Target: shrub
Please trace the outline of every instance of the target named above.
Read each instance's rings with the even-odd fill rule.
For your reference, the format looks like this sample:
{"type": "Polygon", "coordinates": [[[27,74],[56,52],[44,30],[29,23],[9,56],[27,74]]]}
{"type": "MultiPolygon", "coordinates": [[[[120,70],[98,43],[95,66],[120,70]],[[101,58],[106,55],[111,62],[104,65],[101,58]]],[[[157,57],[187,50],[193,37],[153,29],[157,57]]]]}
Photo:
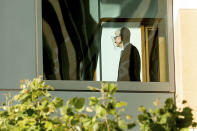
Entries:
{"type": "Polygon", "coordinates": [[[86,105],[85,98],[80,98],[76,97],[69,99],[63,107],[64,103],[62,99],[57,97],[52,97],[48,90],[54,90],[53,88],[45,84],[45,82],[41,80],[41,76],[40,78],[36,78],[32,81],[29,80],[21,81],[21,91],[16,95],[12,98],[8,100],[1,106],[0,117],[0,130],[11,131],[25,131],[29,130],[36,131],[68,131],[116,131],[120,131],[133,128],[135,125],[135,123],[131,121],[131,116],[128,115],[124,116],[120,113],[125,112],[123,107],[127,105],[127,103],[121,101],[117,102],[114,96],[117,90],[117,86],[114,84],[102,83],[100,88],[88,87],[94,91],[100,91],[102,97],[95,97],[93,96],[89,98],[89,105],[86,105]],[[61,115],[58,113],[60,108],[61,115]]]}
{"type": "MultiPolygon", "coordinates": [[[[150,109],[149,111],[144,107],[143,106],[139,107],[139,110],[143,113],[139,115],[138,118],[140,125],[140,129],[144,131],[188,131],[190,126],[196,127],[196,123],[194,121],[193,123],[193,118],[192,109],[189,107],[185,107],[182,109],[178,109],[173,99],[174,98],[168,98],[165,102],[164,106],[160,108],[159,107],[155,110],[150,109]]],[[[154,102],[155,107],[156,105],[157,107],[159,103],[159,100],[158,100],[154,102]]],[[[186,101],[183,101],[183,104],[186,104],[186,101]]]]}
{"type": "MultiPolygon", "coordinates": [[[[32,81],[29,80],[21,81],[21,91],[16,95],[12,98],[10,98],[10,95],[7,95],[7,101],[0,108],[0,131],[29,131],[27,130],[36,131],[103,131],[121,131],[131,129],[135,127],[136,123],[132,121],[131,116],[123,114],[127,103],[122,101],[117,101],[114,96],[118,88],[116,84],[102,83],[101,88],[89,87],[88,88],[93,91],[100,92],[101,96],[97,97],[93,96],[89,98],[87,104],[85,98],[77,97],[72,98],[67,101],[65,105],[63,100],[58,97],[52,97],[49,91],[55,89],[48,85],[40,78],[36,78],[32,81]]],[[[138,116],[138,120],[140,124],[140,129],[143,131],[183,131],[187,130],[191,126],[195,127],[197,124],[193,122],[193,116],[191,107],[186,107],[182,109],[178,109],[173,99],[170,98],[165,101],[164,107],[158,107],[154,110],[150,109],[149,111],[143,106],[139,107],[139,110],[143,113],[138,116]]],[[[159,101],[157,100],[153,105],[158,106],[159,101]]],[[[186,104],[186,101],[183,101],[183,104],[186,104]]]]}
{"type": "Polygon", "coordinates": [[[27,80],[23,81],[21,81],[21,90],[18,95],[16,95],[7,102],[6,103],[8,104],[2,104],[4,105],[0,107],[4,110],[0,112],[0,130],[7,130],[11,131],[24,130],[24,131],[29,130],[49,130],[55,127],[60,127],[58,126],[62,123],[58,120],[56,121],[55,119],[50,116],[55,113],[59,107],[63,106],[63,101],[62,99],[57,97],[53,98],[51,96],[48,90],[53,90],[53,88],[47,85],[45,85],[44,81],[41,80],[41,78],[37,78],[32,81],[27,80]],[[12,103],[15,102],[15,104],[12,103]]]}
{"type": "Polygon", "coordinates": [[[116,94],[117,86],[114,84],[102,83],[101,89],[92,87],[89,87],[90,90],[96,91],[100,91],[101,93],[101,97],[96,98],[98,97],[93,96],[89,98],[89,105],[85,107],[85,99],[83,98],[77,98],[77,97],[70,99],[67,103],[61,110],[62,116],[63,114],[63,119],[65,122],[66,127],[70,129],[77,130],[82,129],[80,130],[91,131],[95,130],[98,131],[120,131],[133,128],[135,125],[135,123],[131,122],[131,116],[127,115],[124,117],[128,120],[126,122],[122,117],[124,116],[120,113],[125,111],[123,107],[122,109],[122,107],[127,105],[128,104],[122,101],[117,102],[114,97],[115,92],[116,94]],[[92,115],[87,115],[90,114],[92,115]]]}

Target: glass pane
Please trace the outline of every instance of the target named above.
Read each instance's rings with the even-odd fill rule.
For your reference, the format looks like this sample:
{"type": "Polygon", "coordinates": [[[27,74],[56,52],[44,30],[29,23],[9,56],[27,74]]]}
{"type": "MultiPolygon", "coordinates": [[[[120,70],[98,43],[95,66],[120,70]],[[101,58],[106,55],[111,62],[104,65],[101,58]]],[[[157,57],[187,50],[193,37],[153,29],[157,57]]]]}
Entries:
{"type": "Polygon", "coordinates": [[[43,36],[43,68],[44,78],[47,80],[81,80],[104,81],[126,81],[149,82],[164,82],[168,81],[168,71],[167,30],[167,4],[166,0],[84,0],[78,1],[68,0],[42,0],[42,14],[43,36]]]}

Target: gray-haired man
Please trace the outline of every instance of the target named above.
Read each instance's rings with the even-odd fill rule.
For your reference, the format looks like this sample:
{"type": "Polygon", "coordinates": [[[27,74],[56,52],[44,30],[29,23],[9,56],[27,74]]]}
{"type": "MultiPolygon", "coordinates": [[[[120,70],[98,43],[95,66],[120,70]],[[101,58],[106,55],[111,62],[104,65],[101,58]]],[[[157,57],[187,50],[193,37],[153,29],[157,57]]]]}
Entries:
{"type": "Polygon", "coordinates": [[[130,43],[130,34],[131,36],[130,30],[126,27],[122,27],[122,28],[114,34],[116,35],[115,40],[116,46],[122,48],[120,60],[119,64],[118,77],[118,81],[140,81],[140,67],[141,69],[140,57],[139,53],[136,47],[130,43]]]}

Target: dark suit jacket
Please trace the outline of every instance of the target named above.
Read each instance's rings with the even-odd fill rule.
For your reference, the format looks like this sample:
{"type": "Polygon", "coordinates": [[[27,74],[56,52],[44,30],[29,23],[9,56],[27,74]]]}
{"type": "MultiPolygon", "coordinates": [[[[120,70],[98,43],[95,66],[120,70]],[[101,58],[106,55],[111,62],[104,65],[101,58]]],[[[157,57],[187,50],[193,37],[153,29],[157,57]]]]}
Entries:
{"type": "Polygon", "coordinates": [[[119,64],[118,77],[118,81],[140,81],[140,70],[141,66],[140,57],[139,53],[137,49],[134,45],[130,44],[128,44],[121,53],[121,55],[119,64]]]}

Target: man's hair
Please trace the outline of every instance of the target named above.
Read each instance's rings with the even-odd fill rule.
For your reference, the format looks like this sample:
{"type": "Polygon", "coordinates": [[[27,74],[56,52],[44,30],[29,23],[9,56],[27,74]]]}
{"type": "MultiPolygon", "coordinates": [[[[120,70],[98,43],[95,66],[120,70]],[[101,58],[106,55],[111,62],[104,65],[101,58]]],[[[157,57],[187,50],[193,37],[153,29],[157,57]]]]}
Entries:
{"type": "Polygon", "coordinates": [[[131,36],[130,30],[126,27],[122,27],[120,31],[121,40],[123,41],[123,45],[124,44],[128,42],[130,42],[130,34],[131,36]]]}

